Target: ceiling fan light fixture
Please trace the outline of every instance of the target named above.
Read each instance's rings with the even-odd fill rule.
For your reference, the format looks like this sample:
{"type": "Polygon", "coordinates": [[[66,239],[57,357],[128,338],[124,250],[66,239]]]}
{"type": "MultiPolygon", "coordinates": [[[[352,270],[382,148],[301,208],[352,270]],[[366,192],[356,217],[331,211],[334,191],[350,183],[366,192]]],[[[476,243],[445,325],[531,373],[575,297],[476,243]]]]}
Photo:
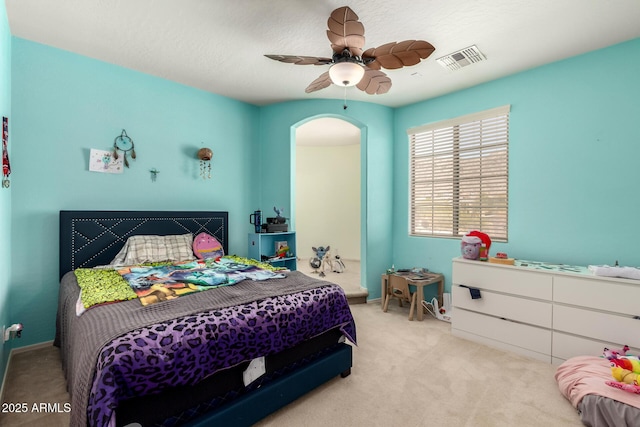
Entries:
{"type": "Polygon", "coordinates": [[[329,75],[333,83],[339,86],[347,87],[357,85],[363,77],[365,72],[364,67],[357,63],[345,61],[346,62],[339,62],[332,65],[329,70],[329,75]]]}

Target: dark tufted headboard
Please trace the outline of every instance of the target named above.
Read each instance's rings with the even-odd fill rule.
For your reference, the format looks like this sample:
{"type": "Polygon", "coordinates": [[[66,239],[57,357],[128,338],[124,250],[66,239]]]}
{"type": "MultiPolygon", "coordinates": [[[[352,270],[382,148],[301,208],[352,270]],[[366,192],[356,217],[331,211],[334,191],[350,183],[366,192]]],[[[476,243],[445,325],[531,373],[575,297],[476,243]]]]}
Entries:
{"type": "Polygon", "coordinates": [[[135,235],[164,235],[192,233],[194,236],[201,232],[205,232],[215,236],[222,243],[225,253],[228,253],[228,212],[202,211],[198,212],[170,211],[78,211],[62,210],[60,214],[60,262],[59,273],[61,277],[67,272],[77,268],[109,264],[124,245],[128,237],[135,235]]]}

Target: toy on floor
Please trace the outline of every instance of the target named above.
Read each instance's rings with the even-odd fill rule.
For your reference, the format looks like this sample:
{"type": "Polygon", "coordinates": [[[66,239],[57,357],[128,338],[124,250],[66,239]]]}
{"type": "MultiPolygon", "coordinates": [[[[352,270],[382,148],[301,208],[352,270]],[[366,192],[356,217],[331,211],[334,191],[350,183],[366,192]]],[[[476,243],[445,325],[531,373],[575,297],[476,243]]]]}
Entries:
{"type": "Polygon", "coordinates": [[[312,250],[316,253],[316,257],[310,258],[309,263],[313,270],[312,273],[319,273],[320,277],[325,277],[324,271],[328,268],[329,272],[342,273],[346,270],[346,266],[339,255],[332,256],[330,252],[330,246],[325,247],[319,246],[321,247],[312,247],[312,250]]]}
{"type": "Polygon", "coordinates": [[[330,257],[330,246],[324,247],[320,246],[318,247],[312,247],[312,250],[315,252],[316,256],[310,259],[310,266],[314,269],[313,273],[319,273],[319,277],[325,277],[324,271],[328,264],[330,267],[330,271],[333,270],[333,264],[330,257]]]}
{"type": "Polygon", "coordinates": [[[332,271],[337,273],[341,273],[345,271],[346,267],[339,255],[335,255],[333,260],[332,261],[333,266],[332,271]]]}

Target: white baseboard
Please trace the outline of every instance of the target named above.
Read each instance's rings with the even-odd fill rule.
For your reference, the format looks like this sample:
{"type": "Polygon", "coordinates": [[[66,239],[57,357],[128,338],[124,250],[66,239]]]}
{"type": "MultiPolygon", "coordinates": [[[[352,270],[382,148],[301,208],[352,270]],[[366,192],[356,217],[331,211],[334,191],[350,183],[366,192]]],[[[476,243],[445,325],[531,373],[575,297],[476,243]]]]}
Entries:
{"type": "Polygon", "coordinates": [[[9,359],[11,359],[11,357],[14,353],[17,354],[25,352],[39,349],[49,347],[53,345],[53,340],[49,340],[51,341],[47,341],[40,343],[29,345],[17,348],[11,350],[10,353],[9,359]]]}
{"type": "Polygon", "coordinates": [[[7,361],[7,363],[5,371],[2,379],[2,383],[0,386],[0,403],[4,403],[4,395],[6,378],[7,378],[10,367],[11,358],[11,354],[7,361]]]}

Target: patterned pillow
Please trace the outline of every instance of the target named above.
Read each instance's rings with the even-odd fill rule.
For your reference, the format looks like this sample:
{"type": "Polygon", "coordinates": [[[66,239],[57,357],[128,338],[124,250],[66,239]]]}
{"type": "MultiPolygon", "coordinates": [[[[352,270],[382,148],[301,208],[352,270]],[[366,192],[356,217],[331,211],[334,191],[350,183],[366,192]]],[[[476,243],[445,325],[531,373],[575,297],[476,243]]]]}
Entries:
{"type": "Polygon", "coordinates": [[[149,235],[140,235],[129,237],[124,246],[112,261],[110,265],[135,265],[144,263],[148,263],[169,261],[173,262],[194,260],[195,258],[192,250],[193,240],[193,234],[184,234],[182,235],[169,235],[165,236],[149,235]]]}
{"type": "Polygon", "coordinates": [[[225,255],[224,250],[222,245],[215,237],[203,232],[197,235],[193,240],[193,252],[196,257],[200,259],[206,259],[210,258],[217,259],[225,255]]]}

